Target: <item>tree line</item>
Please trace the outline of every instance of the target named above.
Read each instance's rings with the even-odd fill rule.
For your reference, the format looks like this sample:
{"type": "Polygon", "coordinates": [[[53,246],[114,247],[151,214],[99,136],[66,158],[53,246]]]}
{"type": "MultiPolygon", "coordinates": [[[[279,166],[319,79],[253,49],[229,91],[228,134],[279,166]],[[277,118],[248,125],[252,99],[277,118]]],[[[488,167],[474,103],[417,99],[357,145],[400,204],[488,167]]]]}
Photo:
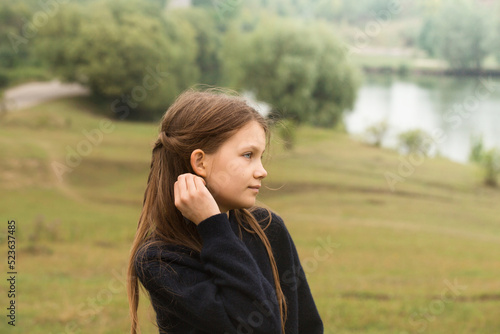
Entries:
{"type": "Polygon", "coordinates": [[[166,2],[158,0],[104,0],[71,2],[59,0],[20,3],[8,0],[0,8],[4,33],[0,50],[2,57],[0,75],[11,72],[16,68],[41,68],[63,80],[80,82],[90,88],[95,98],[109,104],[109,112],[120,118],[148,120],[157,120],[181,91],[196,84],[203,84],[228,87],[240,91],[252,91],[257,99],[270,103],[272,117],[323,126],[335,126],[344,110],[352,108],[359,83],[359,73],[348,61],[346,48],[336,36],[334,26],[326,21],[312,22],[298,18],[289,18],[263,11],[257,15],[236,0],[208,3],[195,0],[190,8],[166,8],[166,2]]]}
{"type": "Polygon", "coordinates": [[[499,44],[498,5],[474,0],[423,0],[418,2],[401,0],[361,0],[355,2],[344,0],[191,0],[191,8],[168,8],[168,0],[163,0],[4,0],[0,5],[0,87],[27,79],[46,79],[56,76],[64,80],[81,82],[92,90],[94,97],[110,104],[110,111],[118,118],[156,120],[180,91],[198,83],[252,91],[257,99],[270,103],[273,117],[289,119],[294,122],[333,127],[344,111],[353,107],[360,78],[357,69],[350,64],[347,47],[338,37],[338,27],[344,24],[361,27],[375,20],[392,8],[399,8],[391,20],[420,19],[419,30],[407,34],[406,46],[422,48],[432,56],[445,59],[454,70],[480,70],[488,56],[500,54],[499,44]]]}

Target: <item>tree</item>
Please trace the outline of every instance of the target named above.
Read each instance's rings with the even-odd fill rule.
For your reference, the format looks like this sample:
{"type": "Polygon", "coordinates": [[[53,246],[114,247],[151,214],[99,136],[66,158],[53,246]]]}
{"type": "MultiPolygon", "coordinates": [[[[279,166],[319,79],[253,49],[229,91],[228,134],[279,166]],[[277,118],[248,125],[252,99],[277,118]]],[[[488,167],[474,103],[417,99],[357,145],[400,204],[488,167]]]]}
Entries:
{"type": "MultiPolygon", "coordinates": [[[[33,73],[40,74],[44,71],[38,69],[41,63],[34,57],[31,49],[32,41],[37,36],[37,25],[33,24],[33,16],[37,3],[32,0],[23,1],[5,0],[0,3],[0,87],[6,86],[33,73]]],[[[37,21],[38,25],[41,24],[37,21]]]]}
{"type": "Polygon", "coordinates": [[[209,13],[218,24],[224,29],[225,25],[239,15],[242,7],[246,4],[244,0],[209,0],[211,1],[203,0],[192,0],[192,6],[202,8],[204,12],[209,13]]]}
{"type": "Polygon", "coordinates": [[[200,83],[215,85],[219,84],[222,60],[221,57],[221,33],[218,29],[214,17],[205,9],[195,7],[186,9],[177,9],[170,14],[181,20],[189,23],[194,30],[197,45],[196,64],[200,71],[200,83]]]}
{"type": "Polygon", "coordinates": [[[436,55],[442,57],[449,63],[450,67],[456,70],[481,69],[482,63],[486,56],[492,51],[491,34],[493,30],[492,25],[492,15],[481,4],[468,0],[461,0],[457,1],[444,1],[435,14],[430,13],[424,23],[419,39],[421,47],[429,52],[430,55],[436,55]]]}
{"type": "Polygon", "coordinates": [[[438,47],[436,39],[437,39],[436,35],[437,35],[436,31],[437,27],[437,19],[434,15],[425,19],[419,34],[418,39],[418,43],[421,48],[426,51],[429,56],[434,57],[439,56],[436,54],[438,51],[438,47]]]}
{"type": "Polygon", "coordinates": [[[359,82],[355,71],[346,58],[345,47],[334,37],[333,28],[324,23],[306,24],[300,21],[283,19],[273,17],[269,20],[264,20],[255,30],[240,38],[238,45],[237,35],[231,34],[227,37],[231,43],[231,47],[226,47],[225,73],[230,72],[234,80],[233,84],[238,88],[254,91],[257,98],[274,106],[270,114],[274,117],[291,119],[299,123],[308,123],[318,126],[332,127],[338,122],[344,110],[352,108],[354,103],[359,82]]]}
{"type": "Polygon", "coordinates": [[[117,0],[115,1],[101,1],[89,5],[87,11],[73,8],[55,17],[44,30],[39,43],[40,52],[60,74],[65,79],[82,83],[88,86],[94,95],[109,102],[111,110],[120,118],[158,119],[179,93],[197,81],[199,74],[195,61],[197,50],[194,31],[190,24],[173,15],[162,16],[160,9],[154,2],[145,3],[134,1],[117,0]]]}
{"type": "Polygon", "coordinates": [[[11,68],[27,58],[29,54],[27,48],[28,39],[23,36],[23,27],[25,23],[22,20],[23,17],[29,17],[31,13],[30,7],[23,3],[16,3],[12,0],[0,3],[0,68],[11,68]]]}

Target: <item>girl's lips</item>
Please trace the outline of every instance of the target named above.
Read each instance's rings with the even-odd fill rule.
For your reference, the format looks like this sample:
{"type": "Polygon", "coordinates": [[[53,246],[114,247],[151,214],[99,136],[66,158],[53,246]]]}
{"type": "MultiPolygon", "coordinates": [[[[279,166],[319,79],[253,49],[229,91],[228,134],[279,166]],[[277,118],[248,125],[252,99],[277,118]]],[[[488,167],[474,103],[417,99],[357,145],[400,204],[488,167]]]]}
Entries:
{"type": "Polygon", "coordinates": [[[259,185],[255,185],[257,186],[251,186],[248,188],[256,192],[259,192],[260,187],[262,186],[259,185]]]}

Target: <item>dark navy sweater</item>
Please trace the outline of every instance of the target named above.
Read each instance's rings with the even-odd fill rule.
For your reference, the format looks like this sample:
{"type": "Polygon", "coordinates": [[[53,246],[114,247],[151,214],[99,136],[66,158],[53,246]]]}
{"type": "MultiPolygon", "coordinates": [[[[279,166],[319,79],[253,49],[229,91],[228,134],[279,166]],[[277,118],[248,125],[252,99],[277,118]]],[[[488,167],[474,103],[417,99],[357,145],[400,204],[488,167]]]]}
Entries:
{"type": "MultiPolygon", "coordinates": [[[[135,266],[138,277],[149,294],[157,316],[157,323],[161,333],[260,334],[282,334],[279,307],[275,291],[272,270],[265,247],[258,236],[241,229],[243,239],[239,238],[240,229],[233,212],[231,210],[229,217],[225,214],[214,215],[198,224],[197,229],[203,241],[201,253],[195,252],[185,247],[169,245],[147,247],[136,256],[135,266]]],[[[280,277],[281,287],[287,301],[288,317],[285,326],[286,334],[316,334],[323,333],[323,324],[316,307],[294,244],[282,219],[273,213],[271,224],[265,231],[272,247],[280,277]]],[[[261,209],[253,213],[259,222],[267,214],[267,210],[261,209]]]]}

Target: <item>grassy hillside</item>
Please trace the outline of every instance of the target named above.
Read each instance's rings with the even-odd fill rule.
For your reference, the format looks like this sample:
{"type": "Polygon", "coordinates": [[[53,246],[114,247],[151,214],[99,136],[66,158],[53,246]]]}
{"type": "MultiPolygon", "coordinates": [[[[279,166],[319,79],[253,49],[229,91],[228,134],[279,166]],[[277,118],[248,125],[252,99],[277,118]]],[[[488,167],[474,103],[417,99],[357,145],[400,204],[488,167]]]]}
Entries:
{"type": "MultiPolygon", "coordinates": [[[[428,159],[392,191],[384,176],[385,171],[398,174],[399,158],[394,152],[375,148],[350,140],[347,135],[324,130],[301,128],[296,149],[290,153],[282,151],[278,142],[274,141],[267,165],[269,175],[259,201],[282,215],[294,239],[328,333],[495,333],[500,329],[500,321],[497,315],[500,298],[500,227],[499,210],[500,191],[486,188],[480,184],[480,172],[473,166],[464,166],[441,159],[428,159]]],[[[17,315],[15,328],[8,326],[4,316],[0,326],[1,333],[126,333],[129,325],[127,300],[124,285],[128,251],[138,220],[149,166],[151,145],[157,134],[157,125],[111,121],[104,123],[91,104],[81,99],[68,99],[9,114],[0,119],[0,211],[2,215],[1,247],[7,254],[6,231],[8,218],[17,221],[17,315]],[[65,163],[68,156],[74,166],[58,177],[52,166],[65,163]],[[82,131],[102,131],[102,139],[95,134],[93,145],[82,131]],[[73,150],[82,152],[81,161],[67,152],[73,150]]],[[[143,333],[157,333],[150,320],[153,314],[148,302],[144,298],[140,306],[143,333]]],[[[3,305],[8,306],[6,280],[0,287],[3,305]]]]}

